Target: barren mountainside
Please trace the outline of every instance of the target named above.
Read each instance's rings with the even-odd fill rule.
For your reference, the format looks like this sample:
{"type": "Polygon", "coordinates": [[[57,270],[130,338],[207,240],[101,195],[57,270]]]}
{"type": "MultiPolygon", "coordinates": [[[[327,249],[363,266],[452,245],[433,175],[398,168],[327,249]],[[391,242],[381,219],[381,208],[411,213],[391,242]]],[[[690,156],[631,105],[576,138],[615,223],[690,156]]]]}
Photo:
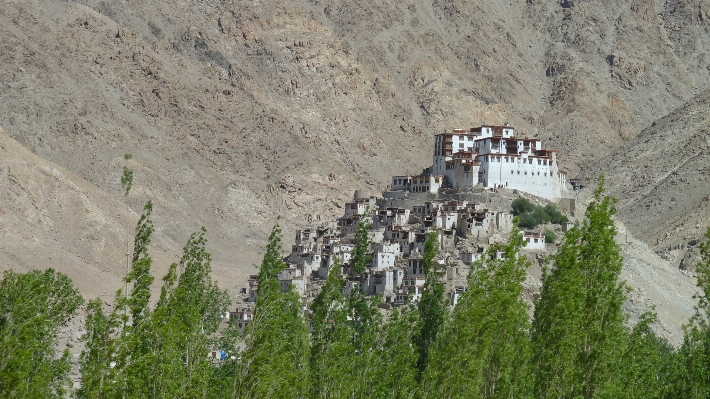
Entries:
{"type": "MultiPolygon", "coordinates": [[[[606,173],[613,194],[621,196],[621,219],[647,244],[685,222],[684,212],[701,205],[706,182],[693,178],[703,161],[679,162],[678,153],[705,142],[706,90],[710,89],[710,1],[589,0],[539,1],[260,1],[111,1],[7,0],[0,9],[0,123],[9,137],[1,143],[13,149],[15,141],[31,151],[5,150],[0,158],[3,199],[3,228],[2,268],[90,265],[108,276],[91,281],[89,295],[116,290],[124,269],[123,242],[95,221],[105,217],[84,209],[101,209],[111,226],[133,226],[145,201],[153,200],[155,224],[164,238],[167,257],[175,256],[191,232],[206,225],[218,281],[230,289],[252,270],[277,215],[282,215],[288,244],[294,227],[318,218],[332,219],[355,188],[377,193],[393,174],[415,173],[431,164],[432,134],[453,128],[509,122],[525,136],[543,138],[545,147],[559,149],[561,166],[574,175],[606,173]],[[72,212],[56,201],[57,213],[46,214],[51,226],[38,222],[38,213],[16,211],[30,205],[32,197],[19,193],[19,184],[34,184],[38,196],[56,190],[69,200],[81,194],[46,178],[49,165],[83,189],[83,205],[72,212]],[[667,203],[678,187],[654,183],[670,168],[697,188],[692,200],[667,203]],[[124,163],[135,170],[135,186],[127,198],[121,192],[119,178],[124,163]],[[64,251],[77,252],[56,262],[43,256],[64,251]],[[81,236],[87,241],[75,249],[66,241],[81,236]],[[655,155],[643,158],[645,139],[655,155]],[[699,120],[671,127],[690,115],[699,120]],[[672,131],[689,135],[687,139],[667,136],[672,131]],[[31,236],[39,250],[26,243],[31,236]]],[[[705,230],[707,218],[698,216],[697,223],[680,229],[705,230]]]]}

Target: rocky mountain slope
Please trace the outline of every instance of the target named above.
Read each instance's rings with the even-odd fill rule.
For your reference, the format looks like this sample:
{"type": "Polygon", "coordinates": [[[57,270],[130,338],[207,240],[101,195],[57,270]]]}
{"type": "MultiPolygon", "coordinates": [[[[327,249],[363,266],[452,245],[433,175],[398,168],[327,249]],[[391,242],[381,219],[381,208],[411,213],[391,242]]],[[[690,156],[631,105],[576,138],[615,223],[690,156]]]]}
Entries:
{"type": "Polygon", "coordinates": [[[710,219],[709,173],[710,169],[710,91],[706,91],[689,101],[682,107],[657,121],[626,146],[601,159],[581,175],[588,181],[600,174],[606,175],[610,193],[619,199],[619,215],[634,235],[649,243],[655,251],[678,267],[692,270],[698,259],[698,243],[703,241],[710,219]]]}
{"type": "MultiPolygon", "coordinates": [[[[147,199],[155,202],[155,226],[177,250],[198,227],[207,225],[217,278],[226,286],[236,285],[258,260],[267,234],[277,215],[283,216],[288,241],[293,228],[319,216],[328,219],[342,212],[338,206],[357,188],[378,192],[392,174],[415,173],[431,163],[432,134],[449,128],[509,122],[525,135],[543,138],[547,147],[559,149],[562,166],[574,176],[596,161],[601,165],[625,161],[625,148],[661,131],[648,127],[710,88],[708,0],[473,1],[441,0],[366,1],[272,0],[243,1],[7,0],[0,9],[0,122],[9,136],[34,154],[33,164],[50,165],[86,187],[85,202],[98,209],[105,209],[115,226],[131,224],[147,199]],[[127,165],[135,170],[135,185],[127,199],[121,196],[119,180],[126,152],[134,155],[127,165]],[[124,216],[111,216],[119,208],[124,216]]],[[[60,253],[73,247],[46,234],[36,213],[5,213],[24,233],[6,229],[1,268],[45,265],[44,254],[60,253]],[[33,235],[41,249],[35,258],[26,238],[33,235]],[[23,259],[13,255],[25,247],[23,259]]],[[[85,244],[76,255],[93,261],[68,258],[60,264],[93,264],[112,276],[89,283],[98,292],[113,292],[122,273],[123,249],[85,244]]],[[[78,210],[47,216],[67,240],[77,237],[102,217],[78,210]]],[[[23,162],[29,153],[12,150],[0,157],[0,168],[24,171],[28,184],[45,175],[23,162]]],[[[32,199],[17,193],[3,201],[2,208],[21,209],[32,199]]],[[[652,221],[659,226],[678,217],[662,211],[652,221]]],[[[624,209],[621,216],[635,232],[634,216],[624,209]]],[[[595,168],[613,178],[617,169],[595,168]]],[[[113,243],[116,235],[97,227],[113,243]]],[[[652,246],[654,235],[641,235],[652,246]]],[[[2,191],[12,183],[5,177],[2,191]]]]}

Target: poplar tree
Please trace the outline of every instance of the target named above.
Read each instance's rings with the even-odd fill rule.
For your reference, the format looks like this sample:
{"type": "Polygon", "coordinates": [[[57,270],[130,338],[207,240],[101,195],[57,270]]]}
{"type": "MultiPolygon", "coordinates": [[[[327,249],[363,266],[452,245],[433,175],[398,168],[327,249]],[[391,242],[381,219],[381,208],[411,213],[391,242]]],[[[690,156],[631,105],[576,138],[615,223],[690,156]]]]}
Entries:
{"type": "Polygon", "coordinates": [[[0,281],[0,398],[63,398],[66,393],[66,388],[69,383],[68,374],[71,366],[69,353],[66,349],[58,357],[55,349],[58,339],[59,329],[67,323],[83,303],[83,299],[69,277],[50,268],[44,271],[34,270],[23,274],[7,270],[0,281]]]}
{"type": "Polygon", "coordinates": [[[122,329],[122,319],[114,310],[104,314],[102,306],[103,301],[98,298],[88,302],[86,320],[85,324],[86,332],[83,337],[85,347],[80,356],[81,388],[75,392],[76,397],[82,399],[119,397],[116,381],[119,377],[118,372],[121,368],[112,367],[112,362],[117,361],[116,355],[118,351],[119,339],[122,329]]]}
{"type": "Polygon", "coordinates": [[[219,289],[211,279],[211,255],[205,250],[206,240],[204,236],[206,231],[203,227],[200,232],[193,233],[185,246],[179,263],[173,263],[163,280],[160,298],[153,313],[141,323],[141,327],[133,330],[129,345],[130,351],[125,371],[127,381],[123,395],[133,398],[183,398],[206,397],[211,367],[207,354],[216,344],[216,334],[221,318],[229,303],[228,295],[219,289]]]}
{"type": "Polygon", "coordinates": [[[672,398],[705,398],[710,397],[710,264],[710,226],[705,235],[707,241],[699,246],[701,258],[696,268],[698,292],[695,297],[698,301],[695,311],[688,324],[684,328],[684,341],[678,352],[676,363],[677,367],[673,380],[672,398]]]}
{"type": "MultiPolygon", "coordinates": [[[[361,281],[357,288],[352,290],[348,299],[349,313],[353,330],[353,344],[356,350],[362,355],[364,355],[364,351],[368,349],[373,337],[374,329],[379,316],[379,312],[377,306],[378,297],[374,296],[367,297],[363,291],[362,292],[361,281]]],[[[354,281],[356,277],[360,277],[371,260],[371,258],[368,253],[371,241],[369,231],[371,226],[369,222],[361,220],[358,225],[354,240],[354,246],[350,262],[350,278],[354,281]]]]}
{"type": "Polygon", "coordinates": [[[354,389],[354,384],[351,358],[354,354],[351,328],[348,319],[348,305],[342,293],[344,282],[341,274],[339,261],[336,257],[329,271],[327,281],[311,305],[314,331],[311,338],[310,372],[311,378],[311,398],[350,398],[354,389]]]}
{"type": "Polygon", "coordinates": [[[485,258],[473,264],[468,279],[468,287],[459,300],[449,321],[442,326],[429,353],[429,363],[422,378],[423,398],[530,398],[530,347],[528,331],[529,325],[527,306],[521,296],[529,261],[523,256],[518,255],[519,248],[524,245],[522,234],[515,228],[507,245],[502,248],[504,259],[494,259],[492,247],[485,258]]]}
{"type": "Polygon", "coordinates": [[[418,304],[419,327],[414,339],[418,351],[417,368],[417,379],[420,379],[428,364],[429,349],[435,340],[441,326],[447,319],[449,312],[449,308],[445,292],[443,277],[443,272],[435,265],[434,260],[438,252],[438,238],[436,232],[430,232],[424,247],[422,263],[426,279],[421,299],[418,304]]]}
{"type": "Polygon", "coordinates": [[[659,337],[652,331],[651,326],[657,321],[655,313],[647,312],[642,314],[639,321],[632,329],[627,338],[625,349],[622,356],[622,362],[618,370],[622,384],[619,397],[630,399],[643,399],[666,398],[670,391],[674,380],[675,360],[676,355],[672,346],[664,339],[659,337]]]}
{"type": "Polygon", "coordinates": [[[285,264],[281,258],[281,228],[277,223],[272,230],[260,270],[258,291],[253,320],[248,325],[246,331],[245,349],[241,356],[241,366],[239,386],[237,393],[239,398],[254,398],[275,397],[302,398],[308,395],[308,331],[299,297],[291,285],[286,293],[282,293],[278,277],[279,272],[285,269],[285,264]]]}
{"type": "Polygon", "coordinates": [[[372,347],[372,357],[369,363],[370,369],[369,385],[359,391],[360,395],[355,397],[363,397],[379,399],[401,399],[418,397],[417,374],[417,363],[418,355],[415,346],[411,344],[418,327],[418,313],[414,307],[409,304],[399,309],[394,309],[387,320],[377,331],[372,347]]]}
{"type": "Polygon", "coordinates": [[[148,246],[151,241],[151,236],[154,230],[153,223],[151,219],[152,207],[152,202],[148,201],[138,222],[136,228],[132,261],[132,267],[129,273],[126,277],[126,281],[133,284],[130,295],[126,301],[131,313],[132,323],[135,327],[140,324],[148,311],[148,304],[150,297],[150,287],[155,278],[151,275],[152,258],[148,254],[148,246]]]}
{"type": "Polygon", "coordinates": [[[536,398],[590,398],[619,396],[623,384],[619,379],[619,369],[627,335],[626,318],[622,310],[622,304],[625,299],[626,285],[618,280],[623,265],[619,245],[614,242],[616,231],[612,217],[615,213],[615,199],[603,195],[604,178],[600,177],[598,187],[594,194],[594,199],[586,211],[586,219],[580,228],[573,228],[565,234],[564,241],[557,254],[552,257],[553,267],[547,267],[543,270],[541,293],[536,297],[532,334],[535,374],[534,394],[536,398]]]}

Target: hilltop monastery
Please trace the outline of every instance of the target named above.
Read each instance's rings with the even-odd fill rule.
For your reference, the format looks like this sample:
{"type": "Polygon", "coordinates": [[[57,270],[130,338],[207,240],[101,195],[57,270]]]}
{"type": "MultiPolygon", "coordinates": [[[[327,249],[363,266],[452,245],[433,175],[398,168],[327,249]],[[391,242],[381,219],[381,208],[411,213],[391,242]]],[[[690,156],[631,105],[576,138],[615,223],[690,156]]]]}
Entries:
{"type": "Polygon", "coordinates": [[[558,168],[556,150],[543,149],[539,139],[527,139],[516,137],[514,127],[507,126],[482,126],[468,130],[464,129],[456,129],[448,133],[436,134],[434,142],[433,165],[418,176],[393,176],[391,190],[405,190],[411,192],[437,193],[440,188],[464,188],[480,185],[486,188],[502,187],[521,190],[552,201],[565,197],[567,193],[565,172],[558,168]]]}
{"type": "MultiPolygon", "coordinates": [[[[349,296],[355,289],[370,295],[381,295],[384,307],[398,306],[420,300],[426,279],[423,268],[424,247],[430,232],[436,234],[440,252],[436,262],[439,268],[445,271],[447,290],[452,306],[465,288],[467,266],[485,256],[500,260],[505,255],[496,247],[513,231],[513,216],[510,212],[510,197],[498,205],[491,202],[485,190],[474,193],[461,193],[454,190],[438,193],[439,188],[457,188],[474,187],[518,189],[551,200],[559,199],[567,193],[565,173],[558,169],[555,150],[542,150],[540,140],[516,138],[512,126],[482,126],[468,131],[456,130],[435,136],[433,165],[418,176],[394,176],[390,187],[379,198],[356,191],[352,202],[344,204],[342,216],[335,222],[297,230],[290,254],[284,260],[288,266],[277,275],[283,291],[291,287],[307,301],[313,298],[317,289],[323,285],[331,268],[338,264],[344,280],[343,294],[349,296]],[[349,272],[354,245],[354,236],[360,222],[370,225],[368,255],[369,261],[364,272],[356,276],[349,272]]],[[[258,291],[258,275],[253,275],[242,291],[246,297],[238,309],[226,315],[243,331],[253,318],[253,307],[258,291]]],[[[545,237],[538,232],[524,231],[522,235],[528,252],[545,250],[545,237]]]]}

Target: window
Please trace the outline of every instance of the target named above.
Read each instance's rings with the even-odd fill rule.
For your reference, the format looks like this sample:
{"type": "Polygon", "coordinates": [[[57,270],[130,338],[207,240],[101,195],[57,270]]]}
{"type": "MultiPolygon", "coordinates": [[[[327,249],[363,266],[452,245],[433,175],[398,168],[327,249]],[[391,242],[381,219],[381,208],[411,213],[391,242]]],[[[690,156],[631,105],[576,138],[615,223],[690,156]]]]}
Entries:
{"type": "Polygon", "coordinates": [[[511,174],[514,174],[514,171],[511,170],[511,174]]]}
{"type": "Polygon", "coordinates": [[[518,176],[520,173],[519,169],[517,172],[518,176]]]}
{"type": "Polygon", "coordinates": [[[459,149],[463,149],[464,147],[464,143],[459,143],[459,149]]]}

